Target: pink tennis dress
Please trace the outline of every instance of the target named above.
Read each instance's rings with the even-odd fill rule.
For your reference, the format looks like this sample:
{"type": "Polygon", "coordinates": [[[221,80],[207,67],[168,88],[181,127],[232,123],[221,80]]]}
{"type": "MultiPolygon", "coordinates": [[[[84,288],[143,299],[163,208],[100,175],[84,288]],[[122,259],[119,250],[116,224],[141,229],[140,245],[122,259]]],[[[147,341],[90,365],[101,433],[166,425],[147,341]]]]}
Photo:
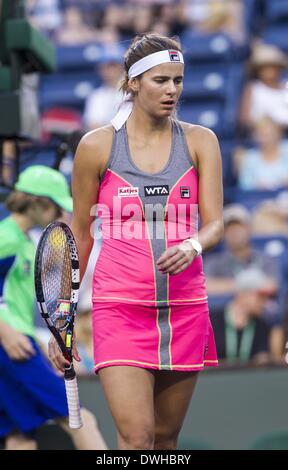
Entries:
{"type": "Polygon", "coordinates": [[[157,269],[156,261],[166,249],[197,233],[198,223],[198,175],[190,156],[182,126],[178,121],[172,120],[172,146],[168,162],[160,172],[152,174],[140,170],[133,162],[129,150],[126,126],[115,132],[109,162],[100,184],[98,204],[98,215],[101,221],[103,243],[95,268],[93,282],[93,325],[95,372],[104,367],[120,365],[135,366],[149,369],[189,371],[201,370],[206,366],[217,366],[218,362],[212,326],[210,322],[202,258],[198,255],[187,269],[176,275],[163,274],[157,269]]]}

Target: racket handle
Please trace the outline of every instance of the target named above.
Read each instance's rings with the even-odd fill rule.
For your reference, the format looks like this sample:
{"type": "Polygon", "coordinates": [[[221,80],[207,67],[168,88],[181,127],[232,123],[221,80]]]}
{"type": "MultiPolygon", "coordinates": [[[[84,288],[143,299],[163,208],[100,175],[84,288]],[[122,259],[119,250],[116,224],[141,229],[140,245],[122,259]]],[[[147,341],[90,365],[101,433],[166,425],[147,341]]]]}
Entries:
{"type": "Polygon", "coordinates": [[[77,429],[82,428],[83,424],[81,416],[77,381],[76,376],[72,379],[65,379],[65,383],[67,400],[68,405],[69,417],[69,427],[73,429],[77,429]]]}

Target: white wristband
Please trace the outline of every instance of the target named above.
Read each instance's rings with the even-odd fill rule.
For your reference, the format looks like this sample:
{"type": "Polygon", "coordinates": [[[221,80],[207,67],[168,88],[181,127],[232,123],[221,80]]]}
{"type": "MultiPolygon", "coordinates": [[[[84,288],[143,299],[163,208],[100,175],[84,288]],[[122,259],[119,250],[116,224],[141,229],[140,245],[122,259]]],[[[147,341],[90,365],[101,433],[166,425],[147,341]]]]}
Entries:
{"type": "Polygon", "coordinates": [[[184,239],[183,243],[190,243],[193,248],[196,251],[197,255],[195,256],[198,256],[202,254],[202,247],[198,240],[191,238],[189,238],[185,240],[184,239]]]}

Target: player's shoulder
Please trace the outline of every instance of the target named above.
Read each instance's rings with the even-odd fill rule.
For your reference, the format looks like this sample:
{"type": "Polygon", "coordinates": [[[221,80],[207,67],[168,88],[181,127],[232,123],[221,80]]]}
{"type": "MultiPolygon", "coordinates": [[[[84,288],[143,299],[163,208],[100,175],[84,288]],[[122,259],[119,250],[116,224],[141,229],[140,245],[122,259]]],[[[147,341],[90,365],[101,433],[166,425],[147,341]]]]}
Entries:
{"type": "Polygon", "coordinates": [[[182,121],[179,121],[184,131],[187,138],[193,138],[194,142],[195,140],[201,142],[204,140],[202,139],[207,139],[211,141],[218,141],[218,139],[215,133],[210,129],[206,127],[196,124],[194,124],[182,121]]]}
{"type": "Polygon", "coordinates": [[[112,125],[107,125],[88,132],[83,136],[80,142],[78,147],[80,151],[84,151],[88,152],[92,150],[95,154],[95,151],[104,150],[106,146],[111,146],[113,139],[114,133],[114,129],[112,125]]]}
{"type": "Polygon", "coordinates": [[[98,174],[101,168],[105,166],[107,162],[112,148],[114,129],[111,124],[103,127],[93,130],[89,132],[84,135],[79,143],[76,154],[75,159],[75,164],[85,168],[85,171],[96,171],[98,174]]]}

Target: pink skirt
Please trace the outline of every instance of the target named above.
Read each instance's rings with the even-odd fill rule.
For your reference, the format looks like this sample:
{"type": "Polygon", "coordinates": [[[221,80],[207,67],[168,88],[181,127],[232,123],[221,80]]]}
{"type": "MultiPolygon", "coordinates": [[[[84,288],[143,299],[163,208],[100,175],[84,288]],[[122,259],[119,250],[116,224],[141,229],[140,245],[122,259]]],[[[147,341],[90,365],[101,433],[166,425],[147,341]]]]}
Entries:
{"type": "Polygon", "coordinates": [[[214,367],[218,365],[217,355],[213,331],[210,320],[207,302],[200,304],[179,305],[159,308],[111,302],[93,302],[93,328],[95,371],[96,375],[101,368],[112,366],[134,366],[149,369],[179,371],[198,371],[208,366],[214,367]]]}

